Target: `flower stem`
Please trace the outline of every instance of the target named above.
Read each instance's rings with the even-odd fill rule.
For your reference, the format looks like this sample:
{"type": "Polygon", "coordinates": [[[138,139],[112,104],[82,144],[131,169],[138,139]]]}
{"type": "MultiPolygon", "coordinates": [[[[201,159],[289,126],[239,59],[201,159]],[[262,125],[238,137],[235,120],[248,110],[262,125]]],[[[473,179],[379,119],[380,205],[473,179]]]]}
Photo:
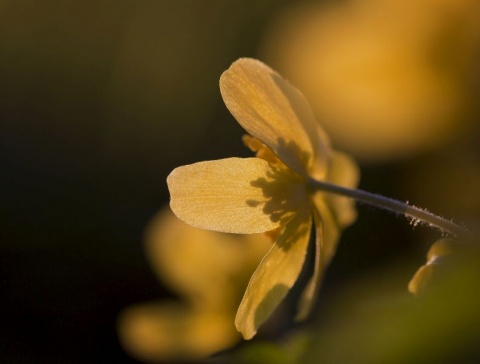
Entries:
{"type": "Polygon", "coordinates": [[[412,219],[412,224],[415,225],[422,223],[427,224],[428,226],[437,228],[444,232],[459,236],[463,236],[468,235],[468,231],[464,228],[440,216],[434,214],[428,211],[400,201],[358,189],[351,189],[321,181],[309,179],[309,184],[312,189],[329,193],[332,193],[355,199],[360,202],[368,204],[379,208],[403,215],[412,219]]]}

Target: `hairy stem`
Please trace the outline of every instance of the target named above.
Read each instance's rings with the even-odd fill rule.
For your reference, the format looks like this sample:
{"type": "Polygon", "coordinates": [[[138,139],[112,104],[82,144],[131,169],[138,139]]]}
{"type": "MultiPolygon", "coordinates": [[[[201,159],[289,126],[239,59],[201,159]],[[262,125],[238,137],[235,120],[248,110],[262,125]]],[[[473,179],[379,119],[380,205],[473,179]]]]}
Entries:
{"type": "Polygon", "coordinates": [[[414,226],[418,223],[424,223],[431,227],[437,228],[444,232],[459,236],[468,235],[468,231],[464,228],[440,216],[434,214],[426,210],[410,205],[406,203],[369,192],[357,189],[350,189],[326,182],[318,181],[313,179],[309,179],[309,186],[314,190],[336,194],[355,199],[360,202],[364,203],[386,210],[403,215],[412,219],[414,226]]]}

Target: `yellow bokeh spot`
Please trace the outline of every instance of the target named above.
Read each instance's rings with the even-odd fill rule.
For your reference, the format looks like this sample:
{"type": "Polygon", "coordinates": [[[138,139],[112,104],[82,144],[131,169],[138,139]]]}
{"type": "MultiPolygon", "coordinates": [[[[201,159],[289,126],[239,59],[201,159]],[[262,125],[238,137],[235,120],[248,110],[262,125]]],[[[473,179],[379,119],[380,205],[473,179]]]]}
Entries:
{"type": "Polygon", "coordinates": [[[273,241],[265,234],[237,235],[220,233],[193,228],[176,218],[169,209],[165,209],[153,219],[146,229],[145,241],[147,256],[160,280],[180,297],[177,301],[168,300],[139,303],[125,308],[118,318],[118,332],[122,345],[128,353],[138,359],[149,362],[202,359],[216,352],[227,349],[241,338],[234,326],[235,312],[250,275],[271,246],[273,241]]]}
{"type": "Polygon", "coordinates": [[[468,72],[474,71],[474,56],[480,45],[480,4],[474,0],[416,0],[367,1],[352,0],[328,5],[315,3],[295,7],[283,14],[272,26],[263,43],[261,52],[302,90],[310,101],[318,118],[337,146],[366,161],[383,161],[402,157],[434,148],[451,139],[462,130],[468,99],[468,72]]]}

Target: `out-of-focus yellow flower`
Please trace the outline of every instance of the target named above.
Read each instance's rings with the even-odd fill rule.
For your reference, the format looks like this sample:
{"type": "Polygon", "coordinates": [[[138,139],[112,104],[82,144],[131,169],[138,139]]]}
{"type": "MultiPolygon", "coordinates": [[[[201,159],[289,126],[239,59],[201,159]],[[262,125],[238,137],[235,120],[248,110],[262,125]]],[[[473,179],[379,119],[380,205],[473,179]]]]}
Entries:
{"type": "Polygon", "coordinates": [[[457,135],[464,125],[468,96],[468,86],[476,69],[475,62],[480,43],[480,3],[475,0],[350,0],[328,4],[318,3],[303,4],[284,13],[268,32],[262,47],[263,54],[303,91],[312,104],[318,118],[336,144],[360,158],[370,161],[383,161],[434,148],[457,135]]]}
{"type": "Polygon", "coordinates": [[[445,258],[451,255],[455,250],[455,243],[448,239],[442,239],[432,245],[427,254],[427,263],[420,267],[411,280],[408,285],[409,292],[415,295],[419,295],[426,291],[439,272],[439,266],[444,262],[445,258]]]}
{"type": "Polygon", "coordinates": [[[219,231],[246,234],[268,232],[276,239],[274,245],[264,258],[252,277],[237,313],[235,324],[246,340],[250,339],[284,297],[297,279],[304,263],[313,221],[316,229],[316,252],[314,273],[302,295],[297,318],[301,319],[307,316],[312,306],[323,270],[334,254],[341,229],[353,222],[356,216],[353,202],[345,198],[310,191],[308,180],[313,178],[353,188],[358,183],[358,170],[355,163],[347,155],[331,150],[328,140],[316,121],[303,95],[269,67],[257,60],[244,58],[237,61],[221,76],[220,83],[221,94],[228,109],[247,132],[251,135],[244,138],[244,143],[257,153],[257,158],[232,158],[203,162],[177,168],[169,176],[167,180],[171,196],[171,208],[179,218],[196,227],[219,231]]]}
{"type": "Polygon", "coordinates": [[[146,239],[147,254],[153,268],[161,280],[180,296],[180,301],[165,301],[140,303],[127,308],[121,314],[118,321],[118,330],[121,341],[126,351],[138,359],[150,362],[178,359],[199,359],[232,346],[240,337],[233,324],[236,309],[249,277],[262,257],[272,245],[272,239],[263,234],[241,235],[224,234],[194,228],[179,220],[167,209],[154,218],[147,230],[146,239]]]}

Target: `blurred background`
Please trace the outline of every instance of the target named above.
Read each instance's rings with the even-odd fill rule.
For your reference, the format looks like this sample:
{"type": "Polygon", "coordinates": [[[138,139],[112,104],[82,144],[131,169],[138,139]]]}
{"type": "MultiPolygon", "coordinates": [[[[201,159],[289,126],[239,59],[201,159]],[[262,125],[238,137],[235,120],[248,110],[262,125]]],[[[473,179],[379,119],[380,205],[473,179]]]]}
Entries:
{"type": "MultiPolygon", "coordinates": [[[[0,363],[71,363],[161,361],[167,359],[139,356],[117,332],[120,314],[133,304],[178,298],[181,293],[160,273],[154,273],[158,263],[146,247],[145,229],[169,201],[165,178],[177,166],[210,159],[252,155],[241,143],[243,131],[223,105],[218,88],[219,75],[238,57],[258,57],[290,80],[308,97],[319,120],[337,149],[350,153],[359,161],[362,171],[361,188],[413,203],[459,222],[475,223],[480,213],[480,139],[479,108],[480,6],[476,0],[333,0],[318,1],[254,0],[227,2],[219,0],[147,1],[56,1],[0,0],[0,158],[1,162],[0,215],[0,363]]],[[[323,298],[337,295],[355,279],[381,276],[392,267],[401,267],[386,285],[404,292],[411,276],[424,261],[425,252],[442,234],[420,226],[414,228],[404,219],[360,205],[357,223],[344,232],[338,252],[326,275],[317,315],[336,307],[336,301],[323,298]]],[[[272,327],[292,328],[287,314],[272,327]]],[[[278,338],[266,329],[259,340],[278,338]]],[[[345,302],[353,304],[358,291],[352,291],[345,302]]],[[[319,330],[324,330],[321,318],[316,320],[319,330]]]]}

